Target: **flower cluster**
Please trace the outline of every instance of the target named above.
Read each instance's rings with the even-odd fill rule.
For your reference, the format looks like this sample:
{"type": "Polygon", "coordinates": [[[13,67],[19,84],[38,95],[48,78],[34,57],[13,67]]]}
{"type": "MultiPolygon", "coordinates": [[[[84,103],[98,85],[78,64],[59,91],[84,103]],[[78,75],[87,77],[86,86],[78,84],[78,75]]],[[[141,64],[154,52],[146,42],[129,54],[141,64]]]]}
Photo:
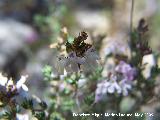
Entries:
{"type": "Polygon", "coordinates": [[[46,103],[42,101],[38,98],[34,96],[31,96],[28,91],[28,87],[25,84],[26,80],[28,76],[29,75],[24,76],[20,76],[22,77],[15,83],[14,82],[12,79],[8,79],[8,78],[4,76],[0,73],[0,101],[3,107],[3,110],[6,112],[2,115],[4,116],[8,119],[12,119],[21,120],[22,118],[26,120],[29,120],[27,113],[26,116],[20,114],[20,112],[24,112],[25,109],[30,109],[34,112],[31,114],[35,114],[37,109],[40,111],[42,111],[46,105],[46,103]]]}
{"type": "Polygon", "coordinates": [[[129,46],[129,45],[124,42],[123,42],[116,40],[110,38],[106,45],[104,49],[104,54],[107,56],[111,54],[115,55],[119,54],[120,55],[124,55],[130,57],[130,51],[131,53],[129,46]]]}
{"type": "Polygon", "coordinates": [[[132,81],[134,78],[136,74],[136,69],[131,67],[131,66],[123,61],[120,61],[118,65],[116,66],[115,71],[122,74],[123,76],[123,80],[126,81],[132,81]]]}
{"type": "Polygon", "coordinates": [[[67,56],[59,56],[57,57],[57,61],[55,67],[56,68],[58,73],[60,74],[64,74],[64,68],[68,73],[77,72],[80,70],[84,70],[82,71],[88,72],[94,70],[98,67],[98,63],[99,57],[95,50],[93,46],[84,42],[84,40],[86,40],[88,36],[87,33],[83,32],[81,32],[81,33],[76,39],[75,37],[73,43],[71,43],[67,42],[66,45],[67,56]]]}
{"type": "Polygon", "coordinates": [[[118,65],[115,68],[115,72],[110,74],[107,78],[108,79],[104,80],[101,82],[97,84],[97,87],[95,95],[95,100],[96,102],[102,99],[102,97],[108,93],[112,94],[114,93],[123,94],[123,96],[127,96],[128,94],[128,89],[129,91],[132,87],[132,80],[134,80],[136,73],[136,72],[135,68],[133,68],[128,64],[123,61],[120,61],[118,65]]]}
{"type": "Polygon", "coordinates": [[[7,102],[6,100],[10,101],[12,99],[16,97],[14,96],[23,95],[20,93],[24,92],[27,92],[28,91],[28,87],[24,84],[26,80],[27,76],[21,76],[20,80],[15,84],[14,83],[12,79],[8,80],[8,78],[3,76],[4,75],[0,74],[0,89],[1,87],[0,92],[1,90],[0,96],[0,100],[3,102],[7,102]]]}

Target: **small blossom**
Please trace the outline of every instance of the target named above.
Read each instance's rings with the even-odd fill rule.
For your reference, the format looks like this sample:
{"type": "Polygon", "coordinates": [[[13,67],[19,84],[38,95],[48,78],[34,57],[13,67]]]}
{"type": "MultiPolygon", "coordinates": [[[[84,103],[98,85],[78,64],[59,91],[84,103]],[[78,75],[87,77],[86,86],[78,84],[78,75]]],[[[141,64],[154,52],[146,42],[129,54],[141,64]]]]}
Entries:
{"type": "Polygon", "coordinates": [[[105,80],[106,81],[104,81],[100,83],[98,83],[97,88],[95,94],[95,101],[97,102],[103,98],[103,96],[107,94],[108,93],[113,94],[114,92],[121,93],[121,89],[117,82],[116,81],[114,82],[109,82],[105,80]]]}
{"type": "Polygon", "coordinates": [[[111,82],[108,88],[108,93],[112,93],[111,94],[117,91],[117,93],[121,93],[121,89],[117,82],[113,82],[112,84],[111,82]]]}
{"type": "Polygon", "coordinates": [[[78,72],[79,68],[80,70],[79,65],[82,64],[84,62],[84,58],[77,57],[75,52],[70,52],[72,53],[69,53],[68,57],[68,61],[65,67],[66,71],[70,73],[71,72],[78,72]]]}
{"type": "Polygon", "coordinates": [[[110,76],[111,79],[110,78],[107,82],[107,80],[103,81],[102,82],[97,84],[97,87],[95,95],[95,101],[100,100],[100,98],[104,98],[101,96],[103,96],[107,93],[114,94],[112,93],[118,92],[116,93],[121,93],[121,88],[118,84],[117,81],[117,77],[115,75],[111,75],[111,78],[110,76]]]}
{"type": "Polygon", "coordinates": [[[84,42],[87,38],[88,37],[87,33],[83,32],[81,32],[78,37],[74,38],[74,39],[72,43],[67,42],[65,46],[68,55],[66,57],[62,56],[57,57],[57,61],[55,67],[57,70],[58,74],[64,74],[64,70],[66,70],[67,73],[78,72],[80,70],[86,71],[87,72],[93,70],[94,70],[98,67],[98,63],[97,60],[99,60],[99,57],[94,48],[89,44],[84,42]]]}
{"type": "Polygon", "coordinates": [[[5,86],[8,80],[8,78],[3,76],[1,72],[0,74],[0,84],[1,86],[5,86]]]}
{"type": "Polygon", "coordinates": [[[121,55],[126,55],[130,57],[130,50],[129,46],[124,43],[118,41],[113,39],[112,39],[108,41],[107,46],[106,45],[104,49],[104,53],[105,55],[114,54],[121,54],[119,55],[123,54],[121,55]]]}
{"type": "Polygon", "coordinates": [[[133,68],[128,64],[123,61],[119,61],[121,62],[116,66],[115,71],[123,74],[123,75],[126,79],[127,80],[131,81],[132,80],[134,79],[136,72],[135,68],[133,68]]]}
{"type": "Polygon", "coordinates": [[[100,58],[97,53],[94,47],[89,48],[86,52],[85,55],[92,58],[92,59],[99,60],[100,58]]]}
{"type": "Polygon", "coordinates": [[[78,72],[81,68],[84,71],[88,71],[86,72],[94,70],[98,67],[98,63],[97,60],[99,60],[99,56],[98,55],[93,47],[92,47],[90,48],[86,51],[86,52],[83,57],[78,57],[75,52],[71,52],[67,54],[69,55],[67,57],[61,56],[57,57],[57,61],[55,67],[57,70],[58,74],[64,74],[64,69],[65,69],[67,73],[78,72]]]}
{"type": "Polygon", "coordinates": [[[117,76],[113,74],[111,75],[109,81],[110,79],[110,85],[108,87],[108,91],[107,89],[108,93],[112,93],[111,94],[117,91],[117,93],[121,93],[121,89],[117,82],[117,76]]]}
{"type": "Polygon", "coordinates": [[[95,94],[95,103],[100,101],[103,97],[103,95],[101,94],[95,94]]]}
{"type": "Polygon", "coordinates": [[[124,95],[122,96],[126,96],[128,95],[128,91],[132,88],[130,83],[124,79],[122,79],[119,81],[120,78],[115,74],[111,74],[108,79],[101,82],[97,84],[97,88],[95,92],[95,102],[97,102],[103,98],[106,94],[107,93],[111,94],[116,93],[124,95]]]}
{"type": "Polygon", "coordinates": [[[18,114],[17,112],[16,116],[16,120],[29,120],[29,115],[27,114],[18,114]]]}
{"type": "Polygon", "coordinates": [[[28,91],[28,87],[24,84],[26,80],[26,78],[29,76],[21,76],[20,80],[16,83],[16,88],[19,90],[21,88],[26,91],[28,91]]]}
{"type": "Polygon", "coordinates": [[[64,74],[64,69],[68,61],[68,59],[63,56],[58,56],[56,60],[56,62],[55,67],[59,75],[60,74],[64,74]]]}
{"type": "Polygon", "coordinates": [[[81,78],[77,81],[79,82],[77,83],[79,88],[83,87],[86,83],[87,81],[87,79],[85,78],[81,78]]]}
{"type": "Polygon", "coordinates": [[[101,81],[103,82],[97,84],[96,94],[103,94],[107,93],[107,87],[109,86],[109,82],[105,81],[101,81]]]}
{"type": "Polygon", "coordinates": [[[83,64],[84,62],[84,58],[82,57],[77,57],[75,52],[71,52],[70,54],[69,52],[68,59],[72,61],[72,60],[79,64],[83,64]]]}
{"type": "Polygon", "coordinates": [[[20,80],[16,83],[15,88],[16,86],[17,94],[19,94],[13,97],[13,98],[16,102],[18,104],[22,104],[25,99],[29,97],[28,91],[28,87],[24,84],[28,76],[27,75],[25,76],[21,76],[20,80]]]}
{"type": "Polygon", "coordinates": [[[152,66],[153,68],[156,64],[156,62],[153,54],[150,54],[143,56],[142,63],[143,66],[144,64],[145,68],[142,72],[143,76],[147,79],[151,76],[151,72],[152,66]]]}
{"type": "Polygon", "coordinates": [[[100,59],[98,55],[93,47],[92,47],[86,51],[85,56],[84,55],[85,60],[82,66],[83,71],[87,71],[86,72],[95,70],[98,66],[98,61],[96,61],[100,59]]]}
{"type": "Polygon", "coordinates": [[[107,92],[107,88],[109,84],[107,83],[109,82],[103,81],[102,82],[97,84],[97,88],[95,94],[95,102],[96,102],[100,101],[107,92]]]}
{"type": "Polygon", "coordinates": [[[9,86],[13,86],[14,84],[12,79],[10,79],[9,81],[8,79],[6,86],[8,87],[9,86]]]}
{"type": "Polygon", "coordinates": [[[125,82],[127,81],[121,81],[120,84],[122,91],[123,96],[127,96],[128,94],[128,89],[129,91],[132,87],[130,86],[132,85],[125,82]]]}

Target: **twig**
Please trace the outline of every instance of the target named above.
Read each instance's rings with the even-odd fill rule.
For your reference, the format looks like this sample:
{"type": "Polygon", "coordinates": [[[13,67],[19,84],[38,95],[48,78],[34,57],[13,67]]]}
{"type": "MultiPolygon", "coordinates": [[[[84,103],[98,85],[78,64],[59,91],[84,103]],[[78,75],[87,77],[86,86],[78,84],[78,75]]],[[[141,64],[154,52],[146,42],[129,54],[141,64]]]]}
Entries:
{"type": "Polygon", "coordinates": [[[130,18],[130,41],[131,39],[132,30],[133,22],[133,18],[134,6],[134,0],[131,0],[131,5],[130,18]]]}

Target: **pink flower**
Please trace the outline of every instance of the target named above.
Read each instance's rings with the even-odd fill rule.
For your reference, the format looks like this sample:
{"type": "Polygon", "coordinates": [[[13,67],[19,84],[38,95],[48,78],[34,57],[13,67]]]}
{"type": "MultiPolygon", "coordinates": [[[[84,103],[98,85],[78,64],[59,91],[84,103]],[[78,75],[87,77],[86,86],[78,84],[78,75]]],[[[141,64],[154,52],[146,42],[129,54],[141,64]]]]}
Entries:
{"type": "Polygon", "coordinates": [[[111,74],[107,80],[103,80],[103,81],[97,84],[97,88],[95,92],[95,102],[97,102],[103,99],[105,95],[106,97],[107,93],[112,94],[116,93],[118,94],[122,94],[123,96],[127,96],[129,91],[132,87],[131,83],[129,83],[124,79],[120,79],[118,74],[118,77],[117,74],[111,74]]]}
{"type": "Polygon", "coordinates": [[[16,88],[19,90],[21,88],[26,91],[28,91],[28,87],[24,84],[28,76],[27,75],[25,76],[21,76],[20,80],[16,83],[16,88]]]}
{"type": "Polygon", "coordinates": [[[109,80],[105,80],[97,84],[97,88],[95,94],[95,101],[97,102],[103,98],[103,96],[107,94],[107,93],[112,94],[116,92],[119,94],[122,92],[120,91],[122,91],[120,86],[119,85],[117,81],[117,76],[113,75],[112,74],[109,80]]]}
{"type": "Polygon", "coordinates": [[[135,68],[133,68],[128,64],[123,61],[119,61],[121,62],[116,66],[115,71],[123,74],[123,75],[125,79],[130,81],[133,80],[136,74],[136,72],[135,68]]]}
{"type": "Polygon", "coordinates": [[[119,84],[121,88],[123,96],[127,96],[128,94],[128,90],[130,90],[132,88],[131,84],[125,83],[127,82],[122,80],[119,84]]]}
{"type": "Polygon", "coordinates": [[[116,92],[119,94],[120,94],[122,90],[121,89],[121,88],[117,82],[118,81],[107,81],[106,80],[102,81],[102,82],[97,84],[97,88],[95,94],[95,102],[97,102],[101,100],[101,98],[102,100],[104,96],[108,94],[106,93],[112,94],[116,92]]]}

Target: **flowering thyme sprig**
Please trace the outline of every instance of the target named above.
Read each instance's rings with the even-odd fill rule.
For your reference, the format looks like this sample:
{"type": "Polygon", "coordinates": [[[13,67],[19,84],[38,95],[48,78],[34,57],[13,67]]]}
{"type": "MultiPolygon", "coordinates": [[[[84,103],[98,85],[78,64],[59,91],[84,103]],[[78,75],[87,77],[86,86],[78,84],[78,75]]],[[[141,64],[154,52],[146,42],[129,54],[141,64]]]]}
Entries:
{"type": "Polygon", "coordinates": [[[84,42],[87,38],[88,36],[86,32],[81,32],[78,37],[75,37],[72,43],[71,43],[67,41],[65,45],[66,47],[67,56],[66,57],[62,55],[61,56],[57,56],[57,61],[55,67],[56,68],[58,73],[60,74],[64,74],[64,68],[68,73],[77,72],[80,70],[88,72],[94,70],[98,67],[98,63],[99,57],[94,48],[92,45],[84,42]]]}
{"type": "Polygon", "coordinates": [[[134,51],[139,52],[142,57],[145,55],[153,53],[152,52],[152,50],[149,45],[148,40],[146,35],[147,35],[148,30],[148,26],[145,20],[145,19],[142,18],[139,22],[139,23],[136,29],[133,31],[132,35],[132,39],[131,43],[132,42],[131,44],[132,50],[136,50],[134,51]]]}
{"type": "Polygon", "coordinates": [[[2,105],[1,106],[5,112],[2,116],[10,120],[14,119],[18,119],[19,120],[19,115],[16,114],[20,112],[21,112],[22,109],[29,109],[33,111],[33,115],[36,111],[37,105],[39,105],[40,110],[43,112],[46,108],[46,103],[42,101],[38,101],[29,95],[28,90],[29,90],[25,83],[27,79],[28,75],[24,76],[20,76],[22,77],[15,83],[14,82],[12,79],[8,79],[8,78],[4,76],[0,73],[0,101],[2,105]],[[25,107],[28,106],[30,107],[25,107]]]}
{"type": "Polygon", "coordinates": [[[24,84],[26,80],[27,76],[22,76],[19,81],[15,84],[14,83],[12,79],[7,80],[9,79],[8,78],[3,76],[4,75],[0,74],[0,82],[1,80],[0,85],[1,89],[0,92],[1,90],[0,97],[0,101],[1,101],[7,104],[8,102],[12,101],[12,99],[18,95],[20,95],[21,91],[26,91],[26,92],[28,91],[28,87],[24,84]]]}
{"type": "Polygon", "coordinates": [[[135,79],[136,73],[136,69],[132,67],[130,66],[132,65],[125,63],[127,62],[121,61],[120,61],[118,65],[115,66],[115,68],[114,72],[109,74],[108,77],[99,83],[97,84],[97,88],[95,92],[95,102],[97,102],[103,98],[107,93],[112,94],[114,93],[121,94],[124,96],[127,96],[129,92],[129,90],[131,90],[133,82],[131,82],[135,79]]]}

